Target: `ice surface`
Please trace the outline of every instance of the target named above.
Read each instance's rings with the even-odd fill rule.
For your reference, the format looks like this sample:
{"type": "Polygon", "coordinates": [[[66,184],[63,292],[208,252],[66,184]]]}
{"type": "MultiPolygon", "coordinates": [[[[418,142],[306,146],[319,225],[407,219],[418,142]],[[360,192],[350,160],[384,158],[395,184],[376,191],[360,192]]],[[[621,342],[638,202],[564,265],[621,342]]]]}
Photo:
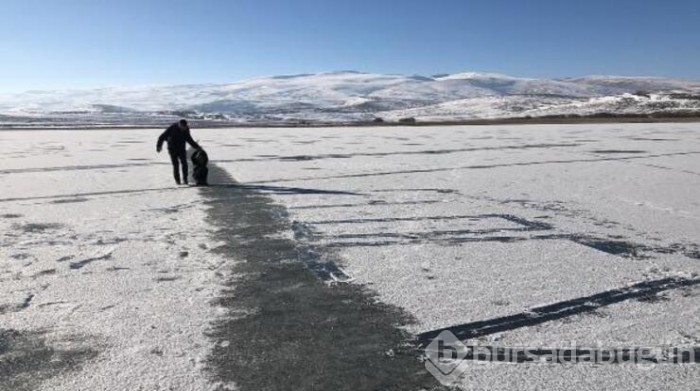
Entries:
{"type": "MultiPolygon", "coordinates": [[[[377,300],[407,310],[416,320],[406,329],[415,335],[457,326],[477,336],[471,342],[502,346],[556,347],[571,344],[615,347],[700,345],[699,262],[700,256],[700,130],[696,124],[290,129],[193,129],[193,134],[216,165],[253,191],[267,196],[286,209],[295,229],[287,235],[330,255],[353,281],[377,293],[377,300]],[[590,304],[594,308],[489,334],[474,327],[556,305],[666,279],[690,282],[686,287],[651,291],[647,296],[590,304]]],[[[158,130],[107,130],[103,131],[1,132],[0,258],[0,329],[41,334],[47,345],[92,350],[72,371],[44,371],[38,389],[206,389],[216,387],[203,364],[215,343],[205,335],[212,322],[228,315],[213,301],[229,282],[232,263],[242,261],[211,253],[217,246],[206,212],[209,207],[198,190],[173,186],[167,157],[154,152],[158,130]]],[[[527,364],[474,364],[461,384],[462,389],[695,389],[700,372],[698,365],[660,365],[647,372],[629,364],[612,366],[527,364]]]]}
{"type": "MultiPolygon", "coordinates": [[[[203,336],[219,312],[210,302],[226,279],[226,263],[207,251],[213,244],[208,235],[203,206],[195,190],[174,187],[169,178],[169,169],[158,165],[132,166],[140,156],[154,158],[154,132],[131,133],[103,132],[2,132],[0,142],[7,153],[0,163],[3,189],[0,193],[0,309],[0,329],[18,330],[23,333],[42,332],[50,347],[60,344],[74,347],[87,344],[97,352],[94,360],[70,366],[73,370],[53,377],[42,384],[42,389],[52,390],[99,389],[182,389],[203,390],[211,387],[201,370],[211,343],[203,336]],[[116,165],[110,168],[84,168],[98,162],[116,165]],[[134,136],[148,144],[121,144],[134,136]]],[[[33,376],[39,379],[48,375],[38,370],[33,376]]]]}

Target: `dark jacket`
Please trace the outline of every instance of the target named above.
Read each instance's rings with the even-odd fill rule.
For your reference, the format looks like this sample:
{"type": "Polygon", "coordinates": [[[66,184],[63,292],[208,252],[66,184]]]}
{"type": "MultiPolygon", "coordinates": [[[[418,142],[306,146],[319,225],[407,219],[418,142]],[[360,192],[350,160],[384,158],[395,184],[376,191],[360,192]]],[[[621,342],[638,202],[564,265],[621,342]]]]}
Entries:
{"type": "Polygon", "coordinates": [[[186,150],[186,143],[189,143],[194,149],[200,150],[201,148],[192,138],[189,129],[180,129],[178,122],[172,125],[158,138],[157,149],[161,150],[163,142],[167,140],[168,146],[168,152],[181,152],[186,150]]]}

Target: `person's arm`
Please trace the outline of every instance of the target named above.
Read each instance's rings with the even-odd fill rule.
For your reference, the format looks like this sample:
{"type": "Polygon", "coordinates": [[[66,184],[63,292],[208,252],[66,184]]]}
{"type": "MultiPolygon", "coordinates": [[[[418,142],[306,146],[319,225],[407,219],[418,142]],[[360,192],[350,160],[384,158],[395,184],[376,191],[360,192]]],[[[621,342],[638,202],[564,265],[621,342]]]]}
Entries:
{"type": "Polygon", "coordinates": [[[186,140],[191,146],[197,150],[202,150],[201,146],[198,145],[192,138],[189,130],[186,130],[185,135],[186,140]]]}
{"type": "Polygon", "coordinates": [[[171,127],[170,127],[164,131],[160,136],[158,139],[157,144],[157,152],[160,153],[162,149],[162,146],[164,142],[168,136],[169,132],[171,131],[171,127]]]}

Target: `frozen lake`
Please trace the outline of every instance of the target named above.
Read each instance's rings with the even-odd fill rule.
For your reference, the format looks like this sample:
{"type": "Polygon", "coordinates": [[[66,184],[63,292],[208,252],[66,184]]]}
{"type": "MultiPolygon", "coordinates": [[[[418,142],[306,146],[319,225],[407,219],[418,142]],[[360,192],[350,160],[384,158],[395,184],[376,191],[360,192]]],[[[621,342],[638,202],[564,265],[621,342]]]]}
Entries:
{"type": "MultiPolygon", "coordinates": [[[[192,129],[192,135],[210,154],[211,189],[176,187],[167,155],[154,153],[159,130],[0,131],[0,330],[0,390],[141,389],[145,390],[364,389],[431,389],[439,386],[419,360],[421,347],[447,329],[472,346],[556,348],[571,346],[615,348],[700,346],[700,124],[616,124],[443,127],[294,129],[192,129]]],[[[474,363],[457,385],[462,389],[577,389],[692,390],[698,387],[700,365],[666,363],[644,369],[631,364],[474,363]]]]}

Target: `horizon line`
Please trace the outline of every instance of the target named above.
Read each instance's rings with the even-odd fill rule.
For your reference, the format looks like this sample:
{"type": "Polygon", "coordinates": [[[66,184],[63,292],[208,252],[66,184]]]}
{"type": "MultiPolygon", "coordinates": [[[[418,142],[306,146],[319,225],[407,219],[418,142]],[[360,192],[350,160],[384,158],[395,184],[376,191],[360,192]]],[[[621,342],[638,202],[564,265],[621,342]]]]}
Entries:
{"type": "Polygon", "coordinates": [[[566,81],[590,78],[648,79],[672,80],[686,82],[700,82],[700,79],[694,79],[681,77],[667,76],[641,75],[603,74],[590,74],[578,76],[556,77],[538,77],[516,76],[511,74],[499,72],[468,70],[451,73],[436,73],[428,76],[417,73],[412,74],[396,72],[387,73],[366,71],[348,70],[330,70],[325,71],[253,76],[225,82],[197,82],[138,84],[105,84],[100,86],[79,88],[68,87],[62,88],[32,89],[17,91],[0,91],[0,95],[8,95],[42,93],[77,91],[92,91],[104,89],[133,88],[181,87],[196,86],[215,86],[230,85],[250,81],[280,78],[295,78],[339,74],[377,75],[409,77],[419,77],[436,80],[462,74],[475,74],[499,76],[524,80],[537,80],[566,81]]]}

